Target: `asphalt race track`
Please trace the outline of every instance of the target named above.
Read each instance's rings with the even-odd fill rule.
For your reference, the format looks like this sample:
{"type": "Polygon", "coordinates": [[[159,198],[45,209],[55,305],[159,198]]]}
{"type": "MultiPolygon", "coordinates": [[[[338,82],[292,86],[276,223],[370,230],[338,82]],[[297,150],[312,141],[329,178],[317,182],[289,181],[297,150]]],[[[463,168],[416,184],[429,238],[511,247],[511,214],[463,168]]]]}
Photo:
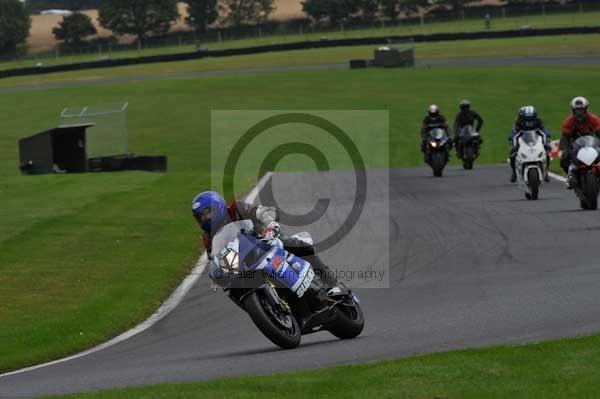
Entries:
{"type": "MultiPolygon", "coordinates": [[[[323,253],[324,260],[333,266],[364,262],[369,258],[389,260],[389,288],[359,288],[367,323],[362,337],[343,342],[324,332],[303,338],[302,347],[289,351],[279,350],[260,334],[248,317],[220,292],[212,293],[207,278],[202,278],[173,312],[148,330],[120,344],[79,359],[21,374],[0,378],[0,398],[22,398],[43,395],[216,378],[238,375],[261,374],[401,357],[413,354],[506,343],[518,343],[600,332],[600,265],[597,261],[597,235],[600,230],[600,212],[581,212],[573,193],[565,190],[563,184],[554,181],[542,187],[539,202],[526,201],[516,187],[508,183],[508,166],[477,166],[472,172],[450,167],[441,179],[433,178],[428,169],[374,170],[369,172],[367,203],[356,228],[337,246],[323,253]],[[380,219],[388,213],[384,206],[389,196],[389,223],[380,219]],[[389,241],[390,252],[383,250],[389,241]],[[390,186],[385,188],[389,173],[390,186]]],[[[301,213],[314,203],[316,197],[330,193],[331,205],[325,216],[311,226],[316,240],[322,239],[339,225],[352,201],[353,172],[274,175],[273,185],[279,205],[288,213],[301,213]]]]}

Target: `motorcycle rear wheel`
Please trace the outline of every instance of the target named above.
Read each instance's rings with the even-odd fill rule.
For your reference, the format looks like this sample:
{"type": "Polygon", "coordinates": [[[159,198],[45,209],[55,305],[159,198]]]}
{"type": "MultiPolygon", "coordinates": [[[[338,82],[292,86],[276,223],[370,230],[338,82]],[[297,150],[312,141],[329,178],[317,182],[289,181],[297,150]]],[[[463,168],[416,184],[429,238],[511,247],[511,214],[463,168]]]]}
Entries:
{"type": "Polygon", "coordinates": [[[278,316],[266,297],[263,291],[257,290],[244,298],[243,303],[245,309],[254,323],[265,336],[275,344],[284,349],[292,349],[299,346],[301,339],[301,330],[295,318],[292,314],[287,315],[288,319],[287,321],[292,323],[290,328],[283,327],[283,324],[277,321],[278,316]]]}
{"type": "Polygon", "coordinates": [[[360,304],[354,302],[354,306],[349,306],[341,305],[336,308],[336,319],[332,325],[328,329],[333,335],[341,339],[351,339],[357,337],[363,331],[364,325],[364,318],[360,304]]]}

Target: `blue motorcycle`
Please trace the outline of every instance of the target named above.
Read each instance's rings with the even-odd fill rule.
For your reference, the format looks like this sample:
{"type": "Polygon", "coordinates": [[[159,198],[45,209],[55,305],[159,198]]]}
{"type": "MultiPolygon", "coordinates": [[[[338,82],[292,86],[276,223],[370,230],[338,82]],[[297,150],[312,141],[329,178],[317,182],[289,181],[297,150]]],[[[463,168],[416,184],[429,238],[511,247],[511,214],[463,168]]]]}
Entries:
{"type": "Polygon", "coordinates": [[[279,239],[268,242],[260,239],[254,233],[253,223],[247,219],[226,225],[213,238],[213,254],[210,264],[210,276],[216,288],[220,286],[227,292],[230,299],[247,313],[262,333],[275,344],[285,349],[290,349],[298,346],[303,335],[325,330],[342,339],[353,339],[363,331],[364,321],[359,299],[350,289],[343,287],[332,292],[327,292],[309,262],[286,251],[279,239]]]}

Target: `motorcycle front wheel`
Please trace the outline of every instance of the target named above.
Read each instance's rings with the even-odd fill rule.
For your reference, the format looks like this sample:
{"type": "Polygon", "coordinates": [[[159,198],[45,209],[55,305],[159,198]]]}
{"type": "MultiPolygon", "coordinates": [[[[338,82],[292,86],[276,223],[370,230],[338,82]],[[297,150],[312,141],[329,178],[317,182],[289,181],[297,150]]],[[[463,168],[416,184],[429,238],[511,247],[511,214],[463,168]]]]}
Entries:
{"type": "Polygon", "coordinates": [[[537,169],[532,168],[528,170],[528,184],[531,194],[527,193],[526,198],[530,200],[537,200],[539,193],[539,187],[541,183],[540,180],[539,174],[537,169]]]}
{"type": "Polygon", "coordinates": [[[463,167],[465,170],[469,170],[473,169],[473,165],[475,158],[475,149],[471,146],[467,146],[464,150],[463,163],[463,167]]]}
{"type": "Polygon", "coordinates": [[[433,173],[435,177],[442,177],[443,174],[443,170],[446,164],[446,155],[443,151],[437,151],[433,153],[432,157],[432,161],[431,165],[433,170],[433,173]]]}
{"type": "Polygon", "coordinates": [[[257,290],[244,298],[243,303],[245,309],[254,323],[263,334],[276,345],[284,349],[292,349],[299,346],[301,339],[301,330],[293,314],[276,310],[271,304],[262,290],[257,290]]]}
{"type": "Polygon", "coordinates": [[[585,199],[582,203],[584,202],[587,206],[586,210],[596,210],[598,206],[598,202],[599,188],[598,178],[593,174],[589,173],[590,174],[585,174],[580,178],[580,182],[585,199]]]}

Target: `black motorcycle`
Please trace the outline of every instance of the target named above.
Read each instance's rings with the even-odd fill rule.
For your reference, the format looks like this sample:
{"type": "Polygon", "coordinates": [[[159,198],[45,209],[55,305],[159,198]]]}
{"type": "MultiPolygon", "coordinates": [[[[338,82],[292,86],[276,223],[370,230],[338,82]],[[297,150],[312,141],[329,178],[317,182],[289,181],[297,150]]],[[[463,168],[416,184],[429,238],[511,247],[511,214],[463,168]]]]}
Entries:
{"type": "Polygon", "coordinates": [[[443,170],[449,161],[449,157],[451,146],[451,142],[444,129],[440,128],[435,128],[428,131],[426,146],[426,162],[432,169],[435,177],[441,177],[443,174],[443,170]]]}
{"type": "Polygon", "coordinates": [[[280,245],[258,239],[253,232],[253,223],[247,219],[226,225],[213,238],[213,258],[210,264],[210,275],[216,289],[220,285],[229,295],[230,299],[247,313],[261,332],[275,344],[285,349],[295,348],[300,344],[301,336],[319,331],[326,330],[341,339],[350,339],[360,335],[364,326],[364,320],[358,296],[344,286],[337,287],[327,292],[309,262],[288,252],[280,245]]]}
{"type": "Polygon", "coordinates": [[[466,125],[458,133],[456,147],[457,157],[463,161],[463,168],[470,171],[473,167],[474,161],[478,158],[482,141],[480,134],[470,125],[466,125]]]}
{"type": "Polygon", "coordinates": [[[581,208],[587,210],[596,210],[598,207],[598,197],[600,189],[600,142],[596,137],[590,136],[585,136],[577,139],[573,144],[573,151],[574,161],[576,168],[574,172],[575,182],[574,189],[575,193],[579,199],[581,208]]]}

